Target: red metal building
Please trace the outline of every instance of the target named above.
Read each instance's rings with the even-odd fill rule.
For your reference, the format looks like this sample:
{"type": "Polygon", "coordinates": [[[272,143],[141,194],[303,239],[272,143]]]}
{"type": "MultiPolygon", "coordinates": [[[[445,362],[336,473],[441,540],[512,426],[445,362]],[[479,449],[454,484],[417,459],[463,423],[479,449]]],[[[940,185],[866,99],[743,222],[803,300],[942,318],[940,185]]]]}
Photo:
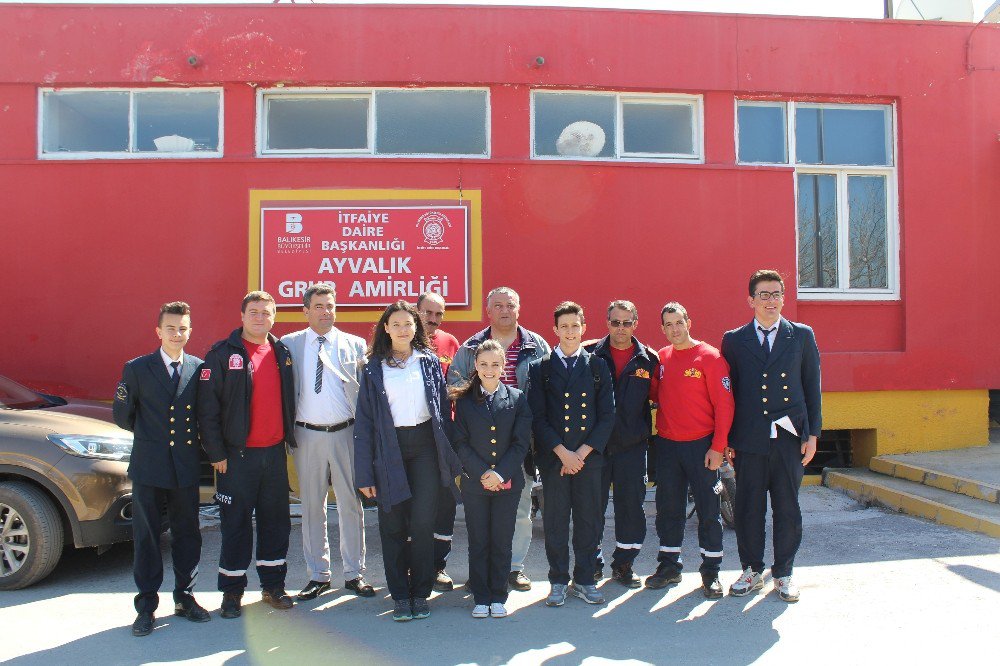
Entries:
{"type": "MultiPolygon", "coordinates": [[[[611,298],[630,298],[640,307],[642,340],[662,344],[656,314],[667,299],[687,305],[698,337],[718,345],[722,333],[747,321],[746,281],[753,269],[773,266],[787,276],[786,316],[813,325],[822,351],[825,428],[850,431],[857,463],[877,453],[986,444],[988,388],[1000,388],[1000,313],[992,300],[998,285],[1000,183],[1000,31],[993,25],[563,9],[363,6],[22,6],[0,5],[0,181],[4,193],[2,278],[8,322],[0,372],[38,387],[89,397],[110,397],[124,361],[152,347],[156,309],[164,300],[187,299],[195,312],[191,351],[199,353],[238,324],[239,300],[259,273],[249,221],[261,191],[282,191],[285,200],[308,198],[312,189],[383,201],[401,196],[475,200],[478,243],[469,256],[471,306],[450,308],[446,326],[461,339],[482,327],[481,298],[492,285],[508,284],[522,294],[522,323],[548,332],[552,306],[566,298],[588,307],[592,334],[602,334],[604,307],[611,298]],[[563,146],[558,133],[580,119],[600,128],[604,146],[563,146]]],[[[345,328],[367,336],[371,311],[340,309],[345,328]]],[[[289,313],[276,332],[295,328],[289,313]]]]}

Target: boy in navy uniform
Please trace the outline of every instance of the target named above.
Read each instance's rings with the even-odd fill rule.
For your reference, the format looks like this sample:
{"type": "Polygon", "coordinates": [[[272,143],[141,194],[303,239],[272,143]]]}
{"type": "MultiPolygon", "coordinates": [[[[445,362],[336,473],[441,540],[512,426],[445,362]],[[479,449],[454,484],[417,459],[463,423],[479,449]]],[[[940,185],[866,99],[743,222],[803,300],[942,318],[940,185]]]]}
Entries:
{"type": "Polygon", "coordinates": [[[178,300],[161,306],[156,333],[162,344],[158,350],[125,363],[113,405],[113,415],[117,426],[135,433],[128,471],[132,483],[134,558],[134,577],[138,592],[134,601],[137,617],[132,626],[133,636],[145,636],[151,633],[163,572],[160,544],[162,510],[165,504],[172,537],[171,552],[174,574],[174,614],[196,622],[207,622],[211,616],[196,602],[192,592],[197,575],[202,540],[199,529],[199,441],[194,409],[198,382],[191,380],[203,360],[183,352],[191,333],[190,306],[178,300]]]}
{"type": "Polygon", "coordinates": [[[727,452],[735,461],[737,492],[735,512],[737,541],[743,574],[730,588],[730,595],[743,596],[763,587],[763,565],[766,509],[768,493],[772,504],[774,560],[772,576],[780,598],[787,602],[797,602],[800,593],[792,581],[792,566],[802,537],[802,522],[798,494],[805,467],[813,458],[821,428],[820,356],[813,331],[810,327],[781,318],[784,284],[780,274],[772,270],[758,270],[750,278],[748,303],[754,312],[754,320],[724,334],[721,352],[730,366],[735,412],[727,452]]]}
{"type": "Polygon", "coordinates": [[[601,537],[601,480],[604,450],[614,425],[615,416],[614,393],[610,372],[605,362],[581,348],[581,343],[586,330],[583,308],[574,302],[563,302],[554,311],[554,329],[560,341],[554,352],[532,362],[529,368],[528,397],[532,414],[536,463],[542,476],[544,505],[543,522],[551,588],[545,605],[560,606],[564,603],[568,589],[588,603],[601,604],[605,600],[595,586],[595,556],[601,537]],[[571,514],[573,523],[574,571],[571,589],[569,570],[569,525],[571,514]]]}

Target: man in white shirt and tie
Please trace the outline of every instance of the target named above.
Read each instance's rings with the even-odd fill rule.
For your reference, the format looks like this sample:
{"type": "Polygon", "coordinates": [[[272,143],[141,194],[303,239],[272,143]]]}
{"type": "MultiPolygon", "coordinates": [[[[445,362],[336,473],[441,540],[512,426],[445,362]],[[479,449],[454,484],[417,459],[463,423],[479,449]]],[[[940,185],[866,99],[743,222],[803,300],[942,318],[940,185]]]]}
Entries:
{"type": "Polygon", "coordinates": [[[363,507],[355,489],[353,428],[360,373],[365,357],[366,344],[363,339],[335,328],[336,294],[334,285],[320,283],[312,286],[303,295],[304,308],[309,328],[282,337],[292,356],[296,380],[296,411],[295,434],[298,447],[293,451],[302,508],[302,540],[309,581],[296,598],[309,601],[331,589],[330,553],[327,526],[327,495],[332,484],[336,500],[345,586],[359,596],[374,597],[374,589],[365,581],[365,543],[363,507]]]}

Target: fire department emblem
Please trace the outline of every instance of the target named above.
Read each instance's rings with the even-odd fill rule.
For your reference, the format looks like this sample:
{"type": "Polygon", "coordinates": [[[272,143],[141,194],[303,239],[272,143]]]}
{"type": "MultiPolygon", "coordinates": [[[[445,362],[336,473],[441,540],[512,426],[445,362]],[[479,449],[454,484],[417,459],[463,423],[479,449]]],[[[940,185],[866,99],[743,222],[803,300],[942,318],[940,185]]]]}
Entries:
{"type": "Polygon", "coordinates": [[[237,353],[233,353],[229,358],[229,370],[239,370],[243,368],[243,358],[237,353]]]}
{"type": "Polygon", "coordinates": [[[724,387],[727,392],[731,392],[731,383],[730,378],[727,376],[722,378],[722,383],[724,387]]]}
{"type": "Polygon", "coordinates": [[[417,225],[421,226],[424,242],[428,245],[434,246],[439,245],[443,242],[446,227],[450,227],[451,223],[445,215],[437,211],[430,211],[420,216],[417,221],[417,225]]]}

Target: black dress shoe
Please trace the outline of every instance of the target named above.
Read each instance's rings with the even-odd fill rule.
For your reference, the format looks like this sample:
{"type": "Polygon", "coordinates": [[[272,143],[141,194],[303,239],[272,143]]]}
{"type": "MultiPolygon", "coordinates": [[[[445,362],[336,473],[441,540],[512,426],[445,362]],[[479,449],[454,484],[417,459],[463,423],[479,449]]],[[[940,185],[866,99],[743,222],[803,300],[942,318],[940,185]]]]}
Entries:
{"type": "Polygon", "coordinates": [[[220,614],[222,618],[229,619],[239,618],[242,613],[241,606],[242,592],[226,592],[223,597],[220,614]]]}
{"type": "Polygon", "coordinates": [[[655,573],[646,579],[645,586],[650,589],[661,589],[667,587],[668,585],[680,583],[682,579],[680,571],[670,565],[664,564],[660,564],[655,573]]]}
{"type": "Polygon", "coordinates": [[[627,588],[634,589],[641,587],[642,582],[634,573],[630,565],[618,567],[612,567],[612,579],[627,588]]]}
{"type": "Polygon", "coordinates": [[[525,575],[523,571],[511,571],[508,576],[508,583],[509,587],[517,591],[529,591],[531,588],[531,580],[525,575]]]}
{"type": "Polygon", "coordinates": [[[711,579],[703,579],[702,591],[706,599],[720,599],[723,595],[723,589],[717,576],[711,579]]]}
{"type": "Polygon", "coordinates": [[[450,591],[454,589],[454,581],[445,570],[442,570],[437,572],[432,588],[434,591],[441,592],[450,591]]]}
{"type": "Polygon", "coordinates": [[[375,592],[373,588],[361,575],[351,581],[345,581],[345,588],[354,592],[357,596],[366,597],[371,597],[375,596],[375,592]]]}
{"type": "Polygon", "coordinates": [[[274,588],[270,590],[266,589],[262,591],[262,601],[273,608],[280,610],[287,610],[292,608],[294,603],[291,597],[287,594],[283,588],[274,588]]]}
{"type": "Polygon", "coordinates": [[[302,601],[315,599],[315,598],[331,589],[331,585],[329,581],[319,581],[311,580],[296,596],[297,599],[302,601]]]}
{"type": "Polygon", "coordinates": [[[132,635],[138,637],[146,636],[150,634],[152,630],[154,621],[154,616],[152,612],[139,612],[132,626],[132,635]]]}
{"type": "Polygon", "coordinates": [[[210,621],[211,617],[207,610],[202,607],[192,598],[184,602],[179,602],[175,603],[174,615],[187,618],[189,621],[201,623],[210,621]]]}

